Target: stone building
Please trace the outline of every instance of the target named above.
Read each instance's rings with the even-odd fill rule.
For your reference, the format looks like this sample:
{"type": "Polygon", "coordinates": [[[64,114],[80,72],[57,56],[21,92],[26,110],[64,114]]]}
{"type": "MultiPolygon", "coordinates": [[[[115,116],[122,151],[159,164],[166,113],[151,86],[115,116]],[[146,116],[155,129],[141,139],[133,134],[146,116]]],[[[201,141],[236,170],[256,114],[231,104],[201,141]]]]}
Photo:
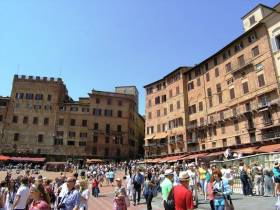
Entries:
{"type": "Polygon", "coordinates": [[[186,67],[181,67],[176,69],[161,79],[145,86],[146,92],[146,115],[145,150],[145,154],[147,157],[156,156],[186,152],[187,146],[185,139],[187,138],[186,127],[185,105],[186,107],[185,94],[186,80],[183,74],[189,69],[186,67]]]}
{"type": "MultiPolygon", "coordinates": [[[[260,4],[242,18],[245,32],[220,50],[197,65],[186,70],[181,77],[183,87],[182,91],[185,103],[181,110],[177,110],[170,115],[180,115],[185,114],[185,122],[182,126],[182,130],[186,129],[183,137],[183,141],[185,146],[183,151],[187,153],[203,151],[209,152],[218,150],[222,151],[227,147],[235,148],[255,146],[274,143],[278,141],[280,136],[279,97],[279,63],[280,59],[279,55],[280,43],[280,5],[277,5],[273,8],[260,4]]],[[[145,87],[147,92],[146,101],[146,113],[147,117],[146,121],[145,146],[145,153],[147,157],[165,155],[165,153],[157,153],[157,149],[150,150],[150,140],[151,136],[149,128],[150,124],[155,124],[154,121],[160,121],[159,117],[153,113],[153,118],[149,118],[150,108],[150,101],[154,101],[160,91],[157,89],[158,81],[145,87]]],[[[165,131],[169,149],[174,142],[165,131]]],[[[166,102],[160,101],[157,109],[163,109],[166,102]]],[[[165,150],[170,154],[177,154],[181,152],[177,150],[165,150]]],[[[168,126],[168,132],[176,132],[172,126],[168,126]]],[[[168,95],[168,90],[164,89],[161,95],[168,95]]]]}
{"type": "Polygon", "coordinates": [[[77,101],[72,100],[69,96],[66,87],[61,79],[43,77],[21,76],[15,75],[13,83],[12,93],[7,106],[0,106],[0,120],[1,130],[2,134],[1,141],[3,145],[0,152],[8,154],[16,153],[21,154],[37,154],[44,155],[51,159],[61,160],[70,157],[95,157],[109,159],[113,159],[135,158],[140,156],[139,151],[140,143],[144,137],[144,120],[137,120],[139,115],[136,108],[138,106],[135,95],[122,93],[98,91],[94,90],[85,97],[81,98],[77,101]]]}

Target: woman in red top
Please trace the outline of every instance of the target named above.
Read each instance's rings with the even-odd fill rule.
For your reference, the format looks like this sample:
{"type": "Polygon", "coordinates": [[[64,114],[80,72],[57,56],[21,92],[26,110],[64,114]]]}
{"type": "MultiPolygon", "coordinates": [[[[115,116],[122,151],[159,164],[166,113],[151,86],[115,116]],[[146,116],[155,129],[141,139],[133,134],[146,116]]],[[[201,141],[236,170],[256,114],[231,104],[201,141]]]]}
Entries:
{"type": "Polygon", "coordinates": [[[51,210],[50,205],[50,201],[49,197],[42,184],[36,183],[37,184],[32,184],[30,188],[30,193],[31,199],[33,199],[32,203],[30,205],[29,210],[51,210]]]}
{"type": "Polygon", "coordinates": [[[98,197],[99,191],[99,185],[98,187],[99,183],[99,180],[97,180],[97,176],[94,176],[92,184],[92,194],[94,197],[98,197]]]}
{"type": "Polygon", "coordinates": [[[194,208],[193,200],[192,196],[192,192],[188,189],[189,183],[189,176],[187,172],[185,171],[181,172],[180,171],[179,178],[180,184],[174,187],[173,189],[175,205],[175,210],[193,210],[194,208]]]}

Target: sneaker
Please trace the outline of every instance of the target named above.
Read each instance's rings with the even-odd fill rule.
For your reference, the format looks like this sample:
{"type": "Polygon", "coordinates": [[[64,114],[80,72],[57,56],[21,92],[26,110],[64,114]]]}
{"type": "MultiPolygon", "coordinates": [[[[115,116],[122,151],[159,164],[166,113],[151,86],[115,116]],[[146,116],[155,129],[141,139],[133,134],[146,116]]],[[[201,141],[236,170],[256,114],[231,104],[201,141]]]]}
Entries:
{"type": "Polygon", "coordinates": [[[133,203],[134,206],[136,206],[136,203],[133,203]]]}

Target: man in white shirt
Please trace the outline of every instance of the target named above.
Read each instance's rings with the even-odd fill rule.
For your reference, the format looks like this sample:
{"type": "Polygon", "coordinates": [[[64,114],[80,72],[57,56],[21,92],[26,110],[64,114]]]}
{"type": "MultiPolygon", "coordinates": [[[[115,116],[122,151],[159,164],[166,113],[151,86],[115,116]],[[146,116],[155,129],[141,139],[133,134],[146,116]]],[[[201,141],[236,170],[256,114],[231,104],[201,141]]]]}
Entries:
{"type": "Polygon", "coordinates": [[[26,208],[27,202],[29,195],[28,181],[28,177],[23,177],[21,181],[21,185],[18,190],[16,194],[16,195],[12,209],[17,210],[24,210],[26,208]]]}

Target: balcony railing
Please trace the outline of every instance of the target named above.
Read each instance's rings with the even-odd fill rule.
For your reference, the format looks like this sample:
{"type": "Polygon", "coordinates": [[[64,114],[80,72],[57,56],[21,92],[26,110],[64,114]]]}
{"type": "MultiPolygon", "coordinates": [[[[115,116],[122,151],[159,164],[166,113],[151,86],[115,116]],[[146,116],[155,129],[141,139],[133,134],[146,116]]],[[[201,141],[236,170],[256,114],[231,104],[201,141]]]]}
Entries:
{"type": "Polygon", "coordinates": [[[169,144],[175,144],[176,143],[175,139],[170,139],[169,142],[169,144]]]}
{"type": "Polygon", "coordinates": [[[244,60],[244,62],[238,64],[231,67],[231,69],[227,72],[233,74],[237,73],[242,70],[248,67],[253,65],[252,62],[252,58],[250,59],[244,60]]]}
{"type": "Polygon", "coordinates": [[[193,138],[195,139],[188,139],[187,144],[197,144],[198,142],[197,138],[193,138]]]}
{"type": "Polygon", "coordinates": [[[190,124],[186,127],[189,129],[193,129],[198,127],[198,125],[196,124],[190,124]]]}
{"type": "Polygon", "coordinates": [[[266,120],[263,120],[263,125],[265,126],[269,126],[273,124],[273,121],[270,119],[266,120]]]}
{"type": "Polygon", "coordinates": [[[264,140],[275,139],[276,138],[280,138],[280,132],[279,131],[277,132],[272,132],[263,134],[262,137],[264,140]]]}
{"type": "Polygon", "coordinates": [[[183,137],[177,137],[175,138],[176,142],[183,142],[183,137]]]}
{"type": "Polygon", "coordinates": [[[158,145],[155,143],[151,143],[144,145],[144,147],[156,147],[158,145]]]}
{"type": "Polygon", "coordinates": [[[156,144],[158,145],[156,146],[163,147],[167,146],[167,143],[165,142],[163,143],[156,144]]]}

